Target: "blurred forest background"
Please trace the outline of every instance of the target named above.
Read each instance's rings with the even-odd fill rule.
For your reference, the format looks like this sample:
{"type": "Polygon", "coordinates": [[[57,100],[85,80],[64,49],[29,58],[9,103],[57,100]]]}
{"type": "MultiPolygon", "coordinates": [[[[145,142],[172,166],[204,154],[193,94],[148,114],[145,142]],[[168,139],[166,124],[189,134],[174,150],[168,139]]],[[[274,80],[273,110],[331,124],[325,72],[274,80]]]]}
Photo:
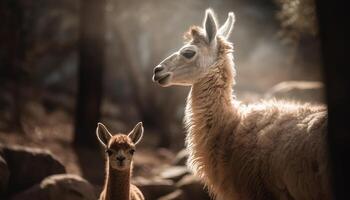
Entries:
{"type": "MultiPolygon", "coordinates": [[[[0,0],[0,142],[5,150],[17,145],[49,150],[64,165],[66,172],[82,176],[95,185],[101,186],[104,178],[104,163],[95,134],[96,122],[100,121],[106,124],[112,132],[128,132],[139,121],[143,121],[146,133],[135,158],[135,176],[142,179],[142,183],[160,174],[172,173],[179,174],[183,171],[178,168],[171,172],[164,172],[164,168],[169,168],[181,155],[177,154],[184,146],[185,133],[182,124],[185,101],[189,88],[175,87],[164,89],[151,82],[153,68],[164,58],[183,45],[183,33],[192,25],[201,25],[205,9],[211,6],[217,14],[219,22],[223,23],[229,11],[235,12],[236,21],[231,40],[234,44],[235,50],[234,54],[237,73],[237,83],[234,89],[236,97],[245,103],[249,103],[269,98],[284,98],[302,101],[323,103],[323,91],[317,21],[316,21],[314,0],[177,0],[127,0],[88,0],[84,1],[72,0],[0,0]]],[[[24,186],[18,189],[9,188],[9,192],[4,191],[5,197],[24,190],[24,186]]],[[[176,179],[170,185],[175,185],[176,179]]]]}

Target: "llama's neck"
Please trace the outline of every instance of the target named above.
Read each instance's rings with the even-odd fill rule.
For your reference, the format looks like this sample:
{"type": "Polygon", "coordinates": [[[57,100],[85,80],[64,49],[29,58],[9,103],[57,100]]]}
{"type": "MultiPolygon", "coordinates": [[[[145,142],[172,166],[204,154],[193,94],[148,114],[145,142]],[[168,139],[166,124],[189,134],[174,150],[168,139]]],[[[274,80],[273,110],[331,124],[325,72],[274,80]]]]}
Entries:
{"type": "Polygon", "coordinates": [[[112,200],[116,199],[121,200],[130,200],[130,185],[131,169],[123,171],[119,171],[114,169],[110,166],[108,160],[107,162],[107,175],[104,189],[105,195],[105,200],[112,200]]]}
{"type": "Polygon", "coordinates": [[[197,176],[201,177],[211,191],[213,185],[217,185],[222,183],[213,184],[217,179],[211,179],[208,177],[217,177],[220,172],[218,165],[219,161],[217,155],[221,154],[221,148],[217,146],[224,141],[226,137],[221,137],[223,132],[233,130],[238,125],[241,118],[238,107],[238,103],[234,100],[232,87],[234,83],[234,70],[233,61],[230,53],[226,54],[220,54],[223,56],[215,62],[209,69],[207,75],[194,84],[192,86],[187,102],[185,116],[185,122],[188,129],[186,139],[186,143],[189,149],[189,154],[188,165],[197,176]],[[208,163],[214,164],[209,166],[208,163]]]}
{"type": "Polygon", "coordinates": [[[210,67],[209,71],[206,76],[201,79],[192,86],[188,99],[186,117],[190,125],[199,132],[208,132],[214,129],[221,128],[216,126],[226,125],[224,123],[227,119],[231,119],[230,121],[231,125],[239,119],[238,112],[234,105],[233,93],[232,87],[234,83],[233,76],[234,78],[234,68],[232,59],[230,55],[224,55],[223,57],[210,67]]]}

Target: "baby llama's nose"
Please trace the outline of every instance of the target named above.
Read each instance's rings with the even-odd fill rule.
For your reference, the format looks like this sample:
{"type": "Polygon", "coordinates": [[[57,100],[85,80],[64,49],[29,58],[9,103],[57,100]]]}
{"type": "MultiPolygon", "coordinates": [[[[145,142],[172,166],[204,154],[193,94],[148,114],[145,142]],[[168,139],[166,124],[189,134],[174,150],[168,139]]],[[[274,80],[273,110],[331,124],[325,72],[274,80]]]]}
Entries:
{"type": "Polygon", "coordinates": [[[125,159],[126,158],[122,156],[118,156],[117,159],[118,161],[123,162],[125,159]]]}

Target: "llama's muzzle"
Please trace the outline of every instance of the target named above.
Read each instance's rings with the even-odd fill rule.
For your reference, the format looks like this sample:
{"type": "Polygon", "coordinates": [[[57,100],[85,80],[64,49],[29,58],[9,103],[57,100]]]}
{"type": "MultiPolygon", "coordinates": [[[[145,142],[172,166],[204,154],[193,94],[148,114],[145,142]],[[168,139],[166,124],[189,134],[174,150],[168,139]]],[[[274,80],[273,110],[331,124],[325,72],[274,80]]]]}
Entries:
{"type": "Polygon", "coordinates": [[[160,65],[159,65],[155,67],[154,70],[154,74],[156,74],[156,73],[161,71],[164,70],[164,66],[160,65]]]}
{"type": "Polygon", "coordinates": [[[157,82],[158,84],[162,86],[162,85],[166,85],[169,80],[169,79],[171,75],[171,73],[169,72],[161,73],[164,72],[164,66],[160,65],[159,65],[155,67],[153,71],[154,73],[152,78],[153,82],[157,82]]]}

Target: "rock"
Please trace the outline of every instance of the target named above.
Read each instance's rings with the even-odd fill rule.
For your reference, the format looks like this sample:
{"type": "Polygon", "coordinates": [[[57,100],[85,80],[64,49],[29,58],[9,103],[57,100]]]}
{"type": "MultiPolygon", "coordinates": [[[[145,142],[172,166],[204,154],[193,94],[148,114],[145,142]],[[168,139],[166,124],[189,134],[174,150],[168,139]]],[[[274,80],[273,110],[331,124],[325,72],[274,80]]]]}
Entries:
{"type": "Polygon", "coordinates": [[[273,98],[291,100],[306,102],[323,103],[324,101],[324,87],[322,83],[321,82],[305,81],[284,81],[274,86],[265,94],[265,98],[268,99],[273,98]]]}
{"type": "Polygon", "coordinates": [[[173,162],[173,165],[182,165],[182,166],[186,165],[186,164],[188,157],[188,153],[186,149],[182,149],[182,150],[178,152],[173,162]]]}
{"type": "Polygon", "coordinates": [[[60,174],[58,175],[53,175],[48,177],[44,179],[41,183],[34,186],[25,191],[18,194],[12,197],[11,200],[96,200],[97,198],[94,187],[90,183],[84,179],[76,175],[68,174],[60,174]]]}
{"type": "Polygon", "coordinates": [[[186,175],[190,174],[190,172],[186,166],[175,166],[167,168],[160,173],[160,177],[164,179],[169,179],[174,181],[175,182],[176,182],[186,175]]]}
{"type": "Polygon", "coordinates": [[[57,174],[65,173],[66,172],[65,168],[49,151],[41,149],[15,146],[9,147],[3,147],[3,154],[6,161],[11,174],[9,179],[8,188],[8,194],[20,191],[28,188],[35,184],[39,183],[46,177],[50,175],[57,174]]]}
{"type": "Polygon", "coordinates": [[[164,160],[168,160],[171,161],[174,157],[175,156],[173,152],[169,151],[169,149],[165,148],[158,148],[157,151],[157,156],[162,159],[164,160]]]}
{"type": "Polygon", "coordinates": [[[186,200],[186,196],[185,198],[184,194],[182,190],[177,190],[169,194],[159,198],[158,200],[186,200]]]}
{"type": "Polygon", "coordinates": [[[199,178],[198,178],[193,175],[187,175],[184,177],[178,182],[176,184],[177,187],[182,190],[187,199],[191,200],[198,199],[205,200],[209,200],[211,199],[209,195],[207,190],[205,189],[203,184],[200,182],[199,178]]]}
{"type": "Polygon", "coordinates": [[[146,200],[147,199],[151,200],[153,199],[157,199],[162,196],[166,195],[176,190],[176,187],[174,186],[174,182],[170,180],[158,179],[155,178],[151,179],[147,179],[140,177],[138,177],[133,180],[133,184],[135,184],[142,192],[146,200]]]}
{"type": "Polygon", "coordinates": [[[7,189],[8,185],[8,184],[10,173],[7,163],[4,158],[0,155],[0,197],[5,196],[5,193],[7,189]]]}

